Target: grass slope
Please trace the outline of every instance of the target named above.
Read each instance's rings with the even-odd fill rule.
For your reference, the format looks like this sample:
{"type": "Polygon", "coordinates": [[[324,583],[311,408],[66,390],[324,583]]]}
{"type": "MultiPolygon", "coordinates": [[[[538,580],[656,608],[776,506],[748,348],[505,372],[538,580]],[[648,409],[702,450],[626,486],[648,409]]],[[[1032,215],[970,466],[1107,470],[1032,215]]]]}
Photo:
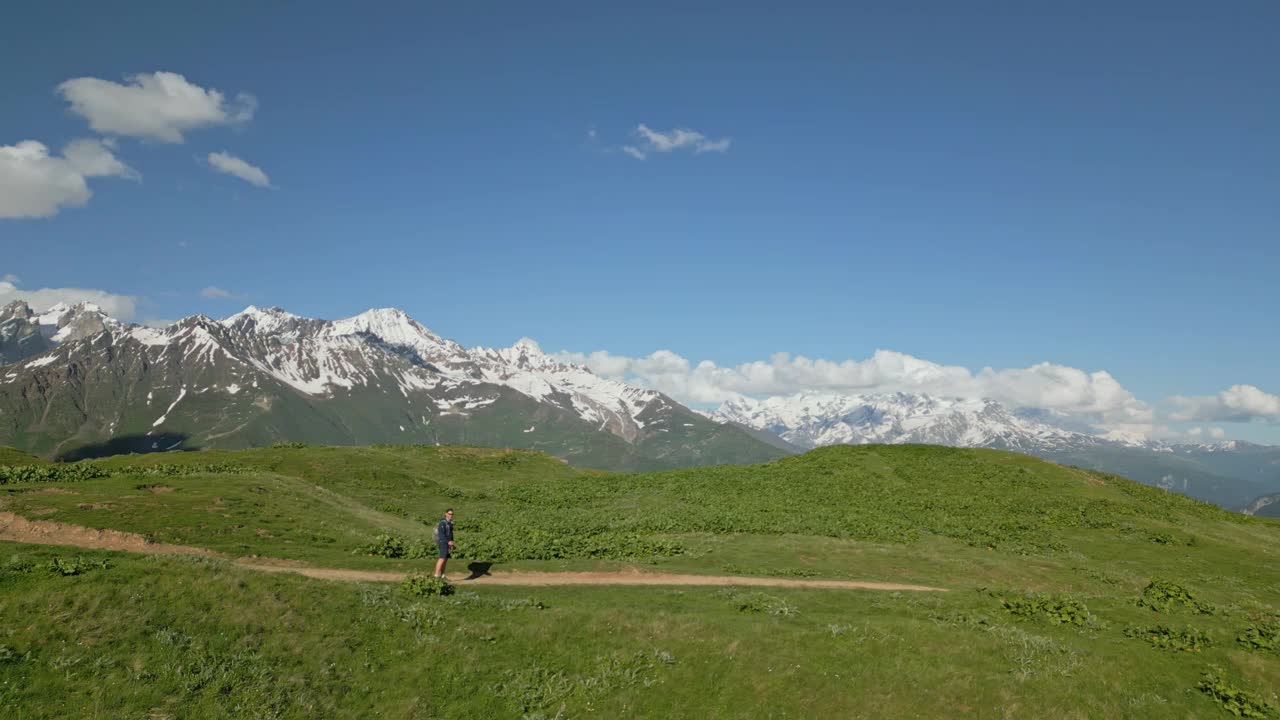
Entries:
{"type": "Polygon", "coordinates": [[[44,464],[46,461],[28,453],[11,447],[0,446],[0,465],[17,465],[44,464]]]}
{"type": "Polygon", "coordinates": [[[1280,705],[1280,636],[1268,647],[1280,621],[1280,522],[1243,516],[1105,474],[1078,470],[1007,452],[912,446],[831,447],[757,466],[725,466],[635,475],[583,471],[538,453],[472,447],[381,447],[289,448],[134,456],[84,463],[102,478],[0,485],[0,509],[35,518],[144,533],[152,539],[328,566],[409,570],[429,568],[431,559],[410,557],[429,540],[429,525],[446,504],[457,508],[461,560],[496,562],[499,569],[652,569],[675,572],[845,578],[922,583],[952,588],[942,595],[776,589],[475,587],[450,598],[418,598],[390,586],[347,584],[251,573],[218,559],[132,556],[0,543],[0,702],[18,717],[596,717],[797,718],[820,717],[1228,717],[1225,702],[1280,705]]]}

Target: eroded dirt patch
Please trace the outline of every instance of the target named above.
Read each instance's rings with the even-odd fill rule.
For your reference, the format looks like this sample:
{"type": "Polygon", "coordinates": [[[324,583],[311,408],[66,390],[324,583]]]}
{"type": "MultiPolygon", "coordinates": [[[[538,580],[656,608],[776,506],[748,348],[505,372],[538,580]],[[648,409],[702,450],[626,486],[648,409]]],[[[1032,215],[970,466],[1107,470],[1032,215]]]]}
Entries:
{"type": "Polygon", "coordinates": [[[218,556],[217,552],[203,548],[148,542],[142,535],[107,529],[99,529],[50,521],[30,520],[9,512],[0,512],[0,539],[35,544],[70,546],[92,549],[114,550],[150,554],[188,554],[218,556]]]}

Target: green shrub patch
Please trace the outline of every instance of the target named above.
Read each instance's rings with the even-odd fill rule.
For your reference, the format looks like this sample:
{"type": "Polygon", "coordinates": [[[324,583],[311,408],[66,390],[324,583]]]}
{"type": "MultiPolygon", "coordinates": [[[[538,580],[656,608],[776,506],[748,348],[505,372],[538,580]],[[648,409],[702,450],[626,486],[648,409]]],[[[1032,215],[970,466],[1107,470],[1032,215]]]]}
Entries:
{"type": "Polygon", "coordinates": [[[1263,623],[1253,625],[1243,630],[1237,637],[1238,644],[1249,649],[1275,652],[1280,654],[1280,623],[1263,623]]]}
{"type": "Polygon", "coordinates": [[[401,584],[401,589],[413,596],[424,597],[448,596],[454,594],[454,586],[444,579],[424,574],[410,574],[401,584]]]}
{"type": "Polygon", "coordinates": [[[1192,593],[1184,587],[1172,581],[1158,579],[1150,581],[1143,590],[1137,604],[1157,612],[1169,612],[1180,606],[1188,608],[1198,614],[1213,615],[1217,610],[1211,605],[1198,601],[1192,593]]]}
{"type": "Polygon", "coordinates": [[[62,482],[80,482],[109,476],[108,472],[98,466],[79,464],[62,465],[54,464],[30,465],[0,466],[0,485],[27,483],[62,482]]]}
{"type": "Polygon", "coordinates": [[[1200,691],[1210,697],[1233,716],[1248,718],[1270,718],[1276,714],[1276,709],[1259,696],[1233,685],[1223,677],[1223,669],[1215,666],[1205,673],[1203,679],[1197,686],[1200,691]]]}
{"type": "Polygon", "coordinates": [[[783,617],[791,617],[800,613],[797,607],[789,603],[785,599],[759,592],[747,592],[725,591],[724,593],[739,612],[765,614],[783,617]]]}
{"type": "Polygon", "coordinates": [[[223,463],[185,464],[161,464],[125,466],[111,470],[110,475],[138,475],[148,477],[172,477],[187,476],[199,474],[243,474],[251,471],[251,469],[235,463],[224,462],[223,463]]]}
{"type": "Polygon", "coordinates": [[[120,475],[133,475],[149,477],[172,477],[199,474],[239,474],[249,472],[249,468],[233,463],[135,465],[109,469],[97,464],[87,463],[67,464],[15,465],[0,466],[0,485],[30,483],[80,482],[120,475]]]}
{"type": "Polygon", "coordinates": [[[94,569],[108,569],[110,564],[105,560],[90,561],[80,557],[70,558],[64,558],[60,556],[54,556],[45,568],[52,574],[63,576],[72,576],[79,575],[94,569]]]}
{"type": "Polygon", "coordinates": [[[1077,626],[1084,626],[1093,624],[1097,621],[1082,601],[1065,595],[1052,595],[1030,592],[1025,592],[1000,598],[1001,605],[1008,612],[1018,618],[1032,620],[1042,619],[1054,624],[1065,624],[1077,626]]]}
{"type": "Polygon", "coordinates": [[[388,558],[404,558],[409,554],[410,546],[404,539],[397,536],[386,534],[377,535],[369,544],[357,548],[355,552],[364,555],[388,558]]]}
{"type": "Polygon", "coordinates": [[[1161,625],[1150,628],[1144,628],[1132,627],[1125,629],[1124,633],[1127,637],[1144,640],[1156,648],[1178,652],[1199,652],[1211,644],[1211,639],[1205,632],[1189,627],[1178,630],[1161,625]]]}

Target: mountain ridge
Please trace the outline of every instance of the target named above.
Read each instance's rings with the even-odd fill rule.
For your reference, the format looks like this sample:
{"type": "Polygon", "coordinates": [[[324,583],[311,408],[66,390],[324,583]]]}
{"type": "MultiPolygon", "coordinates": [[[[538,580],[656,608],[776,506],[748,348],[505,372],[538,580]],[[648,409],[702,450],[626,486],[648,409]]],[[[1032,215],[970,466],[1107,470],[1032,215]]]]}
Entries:
{"type": "Polygon", "coordinates": [[[147,440],[165,432],[181,436],[173,447],[207,446],[238,447],[284,441],[335,443],[399,442],[492,444],[541,449],[578,462],[619,469],[655,469],[708,462],[763,461],[785,453],[743,431],[706,420],[663,394],[598,377],[587,368],[561,362],[525,339],[508,348],[466,348],[434,333],[402,311],[385,307],[334,321],[300,317],[278,308],[249,307],[220,321],[196,314],[159,329],[121,323],[91,305],[62,306],[38,315],[20,301],[2,309],[6,337],[43,338],[3,346],[19,359],[0,368],[0,442],[55,457],[69,449],[133,436],[139,449],[166,449],[172,445],[147,440]]]}
{"type": "Polygon", "coordinates": [[[467,347],[437,334],[398,308],[376,308],[339,320],[308,319],[277,307],[250,306],[221,320],[197,314],[158,329],[120,322],[90,303],[54,306],[38,313],[19,300],[0,310],[0,442],[52,458],[197,447],[249,447],[277,442],[455,444],[495,445],[543,450],[575,463],[608,469],[662,469],[716,462],[739,464],[769,460],[809,448],[838,444],[913,443],[1006,449],[1126,476],[1233,508],[1280,490],[1280,449],[1239,442],[1173,444],[1104,431],[1065,414],[1046,410],[1006,407],[995,401],[899,393],[848,395],[815,392],[758,400],[738,398],[712,411],[692,410],[661,393],[610,379],[546,353],[527,337],[506,348],[467,347]]]}

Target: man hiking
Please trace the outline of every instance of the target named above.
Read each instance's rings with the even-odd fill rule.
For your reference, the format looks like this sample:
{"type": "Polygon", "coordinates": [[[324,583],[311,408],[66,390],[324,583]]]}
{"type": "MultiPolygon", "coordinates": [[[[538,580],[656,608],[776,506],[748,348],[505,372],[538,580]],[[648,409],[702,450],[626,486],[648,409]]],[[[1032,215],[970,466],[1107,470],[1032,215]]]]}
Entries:
{"type": "Polygon", "coordinates": [[[438,558],[435,568],[434,577],[443,578],[447,561],[450,557],[451,551],[455,548],[453,526],[454,509],[450,508],[445,511],[444,515],[435,528],[434,535],[438,551],[438,558]]]}

